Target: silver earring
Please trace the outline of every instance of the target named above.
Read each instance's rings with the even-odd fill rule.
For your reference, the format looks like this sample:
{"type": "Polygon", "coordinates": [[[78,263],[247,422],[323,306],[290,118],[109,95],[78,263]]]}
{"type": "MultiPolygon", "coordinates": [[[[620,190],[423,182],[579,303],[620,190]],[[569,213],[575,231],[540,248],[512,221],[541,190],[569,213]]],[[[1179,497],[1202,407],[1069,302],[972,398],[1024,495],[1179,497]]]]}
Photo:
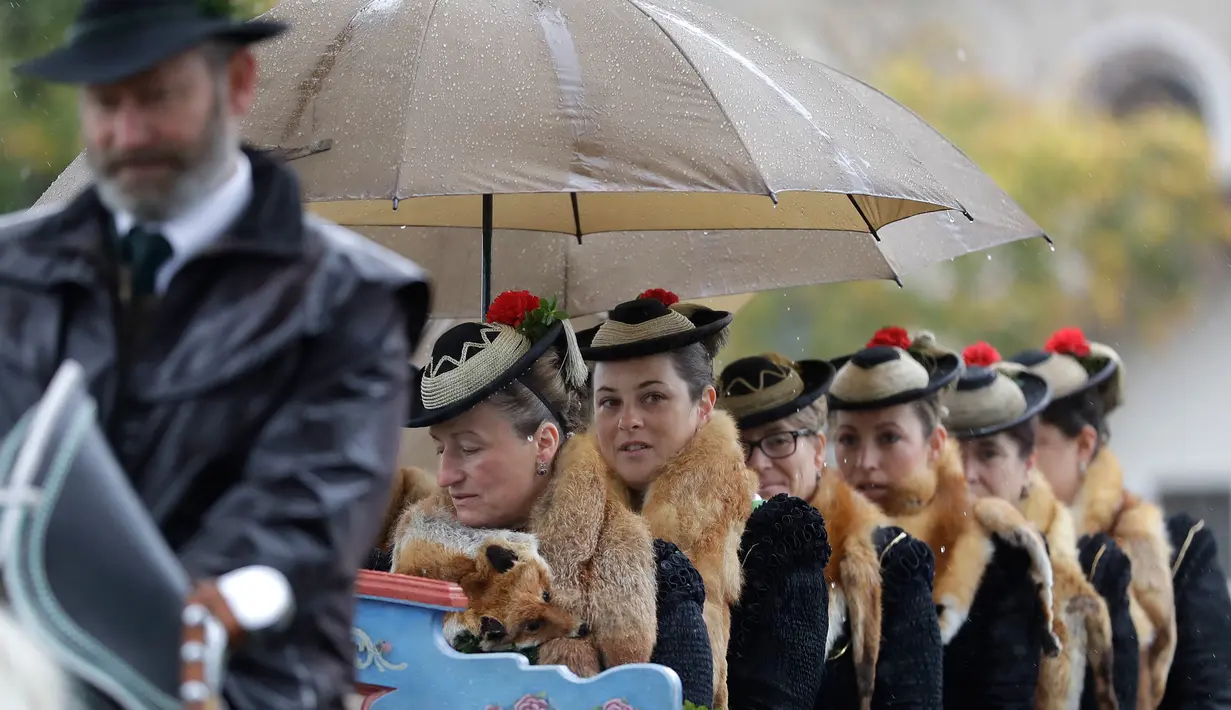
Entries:
{"type": "Polygon", "coordinates": [[[547,475],[548,471],[548,464],[543,461],[539,461],[537,465],[537,473],[539,476],[543,476],[547,475]]]}

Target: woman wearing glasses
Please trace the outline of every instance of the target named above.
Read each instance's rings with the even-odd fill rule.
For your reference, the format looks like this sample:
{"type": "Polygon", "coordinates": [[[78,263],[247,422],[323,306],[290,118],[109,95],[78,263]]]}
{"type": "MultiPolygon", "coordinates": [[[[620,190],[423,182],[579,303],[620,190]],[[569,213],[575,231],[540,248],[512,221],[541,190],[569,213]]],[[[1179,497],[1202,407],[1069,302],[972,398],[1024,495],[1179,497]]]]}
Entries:
{"type": "Polygon", "coordinates": [[[935,608],[932,598],[933,556],[927,545],[891,525],[884,515],[825,466],[827,409],[824,397],[835,371],[830,364],[819,360],[793,361],[774,353],[740,359],[729,365],[720,376],[718,405],[736,418],[748,466],[757,473],[760,495],[767,498],[783,493],[807,500],[823,514],[832,551],[824,573],[830,586],[829,624],[822,701],[826,707],[875,708],[941,708],[942,650],[935,608]]]}

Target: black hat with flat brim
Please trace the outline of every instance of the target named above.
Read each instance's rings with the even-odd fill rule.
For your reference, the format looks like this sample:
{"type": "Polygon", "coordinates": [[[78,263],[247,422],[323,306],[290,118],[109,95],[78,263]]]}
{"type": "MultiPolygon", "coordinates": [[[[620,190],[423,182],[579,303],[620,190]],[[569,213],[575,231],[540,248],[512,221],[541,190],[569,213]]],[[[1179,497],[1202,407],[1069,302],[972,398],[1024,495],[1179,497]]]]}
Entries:
{"type": "Polygon", "coordinates": [[[595,327],[577,333],[582,355],[586,361],[622,361],[674,351],[695,343],[720,341],[724,330],[731,322],[734,316],[729,312],[710,309],[696,304],[676,303],[669,305],[660,298],[644,294],[641,298],[620,304],[608,312],[607,320],[595,327]]]}
{"type": "Polygon", "coordinates": [[[717,405],[731,414],[740,429],[751,429],[784,419],[810,406],[827,392],[836,370],[829,362],[822,360],[808,360],[792,361],[778,354],[771,353],[736,360],[727,366],[719,377],[717,405]]]}
{"type": "Polygon", "coordinates": [[[238,21],[230,15],[230,3],[225,0],[87,0],[69,30],[65,44],[47,54],[13,67],[16,73],[62,84],[108,84],[134,76],[207,41],[216,40],[246,45],[274,37],[288,29],[288,25],[272,21],[238,21]]]}
{"type": "Polygon", "coordinates": [[[1012,363],[997,363],[990,367],[980,366],[969,367],[957,381],[956,387],[944,393],[942,400],[947,410],[944,423],[949,433],[959,439],[981,438],[1007,430],[1030,420],[1044,410],[1051,401],[1051,388],[1045,379],[1028,371],[1023,367],[1012,367],[1012,363]]]}
{"type": "Polygon", "coordinates": [[[560,350],[560,370],[566,384],[580,392],[585,386],[589,374],[577,348],[576,338],[566,314],[560,313],[550,321],[529,322],[538,314],[542,314],[541,301],[527,292],[507,292],[493,301],[493,309],[497,307],[510,317],[508,322],[460,323],[442,334],[435,342],[429,362],[411,377],[410,412],[406,428],[424,428],[447,421],[465,413],[493,394],[518,380],[539,399],[561,426],[566,425],[563,417],[544,396],[523,378],[537,360],[554,345],[560,350]],[[505,302],[513,302],[516,313],[502,307],[505,302]],[[525,303],[525,309],[516,306],[525,303]]]}
{"type": "Polygon", "coordinates": [[[963,372],[963,363],[959,355],[936,347],[932,334],[922,334],[906,348],[898,346],[876,344],[876,339],[867,347],[853,354],[832,360],[836,373],[827,395],[829,408],[834,411],[865,411],[881,409],[921,400],[952,384],[963,372]]]}

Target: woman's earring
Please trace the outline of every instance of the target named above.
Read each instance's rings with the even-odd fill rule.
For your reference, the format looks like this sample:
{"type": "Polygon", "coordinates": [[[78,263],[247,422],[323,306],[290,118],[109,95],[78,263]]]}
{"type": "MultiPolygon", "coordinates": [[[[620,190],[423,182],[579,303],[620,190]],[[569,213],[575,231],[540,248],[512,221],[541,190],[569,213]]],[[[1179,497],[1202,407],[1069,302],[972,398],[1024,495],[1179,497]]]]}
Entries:
{"type": "Polygon", "coordinates": [[[537,473],[539,476],[543,476],[547,475],[548,471],[548,466],[547,462],[543,461],[539,461],[537,464],[537,473]]]}

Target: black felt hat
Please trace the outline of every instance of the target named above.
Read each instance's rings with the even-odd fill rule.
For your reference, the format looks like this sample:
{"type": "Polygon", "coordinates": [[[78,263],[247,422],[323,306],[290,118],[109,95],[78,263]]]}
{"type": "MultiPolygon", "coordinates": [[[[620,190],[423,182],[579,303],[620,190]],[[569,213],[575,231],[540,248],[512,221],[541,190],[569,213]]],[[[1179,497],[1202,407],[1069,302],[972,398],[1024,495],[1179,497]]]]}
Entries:
{"type": "Polygon", "coordinates": [[[718,386],[718,406],[732,414],[741,429],[750,429],[783,419],[809,406],[826,393],[836,371],[829,362],[822,360],[808,360],[792,361],[775,353],[741,358],[729,364],[721,373],[718,386]]]}
{"type": "Polygon", "coordinates": [[[619,304],[609,312],[607,320],[595,327],[577,333],[583,357],[589,361],[611,361],[626,360],[673,351],[712,338],[721,338],[721,334],[734,318],[730,312],[715,310],[694,304],[680,303],[675,295],[662,289],[650,289],[635,300],[619,304]]]}
{"type": "Polygon", "coordinates": [[[880,409],[923,399],[951,384],[961,375],[963,368],[961,358],[955,353],[940,349],[930,333],[922,333],[912,341],[903,329],[890,327],[880,330],[863,350],[831,361],[837,372],[827,394],[830,410],[862,411],[880,409]]]}
{"type": "Polygon", "coordinates": [[[152,68],[160,63],[209,40],[220,40],[248,44],[274,37],[288,29],[288,25],[271,21],[238,21],[232,14],[231,3],[226,0],[86,0],[70,28],[64,44],[47,54],[16,66],[14,72],[54,82],[70,84],[106,84],[130,77],[152,68]]]}
{"type": "Polygon", "coordinates": [[[1087,340],[1081,330],[1074,328],[1062,328],[1049,338],[1043,349],[1022,351],[1009,359],[1048,381],[1052,392],[1052,403],[1059,403],[1073,398],[1094,395],[1100,399],[1105,413],[1109,413],[1122,404],[1122,364],[1119,356],[1111,347],[1087,340]]]}
{"type": "MultiPolygon", "coordinates": [[[[455,418],[526,374],[538,358],[554,345],[560,349],[562,356],[562,373],[568,383],[579,389],[584,387],[588,374],[577,348],[576,337],[564,314],[548,323],[526,312],[509,320],[517,323],[462,323],[443,333],[435,342],[429,363],[411,377],[410,415],[405,427],[424,428],[455,418]]],[[[533,387],[522,381],[544,404],[562,426],[565,422],[560,413],[533,387]]],[[[537,309],[539,301],[526,292],[510,292],[530,298],[537,309]]],[[[493,301],[493,308],[500,304],[507,293],[493,301]]]]}

